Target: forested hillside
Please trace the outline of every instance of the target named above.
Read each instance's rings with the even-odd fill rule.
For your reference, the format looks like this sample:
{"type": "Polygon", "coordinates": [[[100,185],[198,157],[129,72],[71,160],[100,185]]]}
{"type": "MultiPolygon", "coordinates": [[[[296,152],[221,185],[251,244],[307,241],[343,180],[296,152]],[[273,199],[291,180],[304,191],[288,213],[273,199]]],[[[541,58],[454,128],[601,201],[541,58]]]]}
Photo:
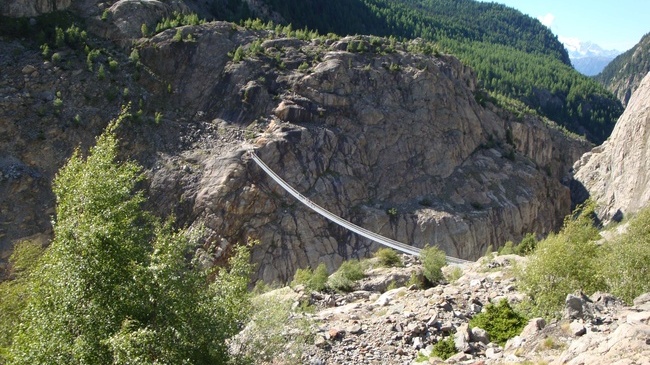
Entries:
{"type": "MultiPolygon", "coordinates": [[[[432,49],[455,54],[476,70],[483,87],[490,92],[521,100],[531,108],[579,134],[583,134],[596,143],[602,142],[610,134],[615,122],[622,112],[622,106],[614,96],[593,80],[581,75],[571,68],[567,52],[552,32],[538,21],[515,10],[499,4],[478,2],[471,0],[336,0],[325,2],[313,0],[263,0],[267,5],[295,27],[315,29],[322,33],[353,34],[369,34],[410,38],[422,38],[435,43],[432,49]]],[[[236,0],[230,0],[231,7],[235,7],[236,0]]]]}
{"type": "Polygon", "coordinates": [[[642,37],[639,43],[629,50],[615,58],[596,78],[600,82],[611,91],[618,96],[623,104],[627,104],[632,94],[636,89],[645,75],[650,71],[650,32],[642,37]]]}

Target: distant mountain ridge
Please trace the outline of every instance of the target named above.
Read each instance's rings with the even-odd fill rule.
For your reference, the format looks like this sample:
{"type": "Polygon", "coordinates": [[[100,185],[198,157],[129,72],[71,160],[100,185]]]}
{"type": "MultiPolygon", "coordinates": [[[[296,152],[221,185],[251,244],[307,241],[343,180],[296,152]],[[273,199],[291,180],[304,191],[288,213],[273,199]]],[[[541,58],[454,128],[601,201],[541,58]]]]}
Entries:
{"type": "Polygon", "coordinates": [[[568,52],[569,57],[574,68],[581,73],[587,76],[594,76],[598,74],[617,56],[622,52],[615,50],[606,50],[592,42],[586,41],[582,41],[572,38],[559,37],[559,39],[564,45],[568,52]]]}
{"type": "Polygon", "coordinates": [[[650,70],[650,33],[646,33],[634,47],[615,58],[600,74],[596,76],[596,80],[602,84],[618,97],[624,105],[627,105],[631,96],[639,86],[643,78],[650,70]]]}

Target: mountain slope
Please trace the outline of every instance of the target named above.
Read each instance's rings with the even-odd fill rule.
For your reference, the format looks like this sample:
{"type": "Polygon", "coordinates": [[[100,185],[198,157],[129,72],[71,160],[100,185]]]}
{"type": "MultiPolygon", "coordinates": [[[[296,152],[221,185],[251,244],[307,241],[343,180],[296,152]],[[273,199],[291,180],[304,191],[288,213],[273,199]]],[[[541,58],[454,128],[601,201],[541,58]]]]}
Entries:
{"type": "Polygon", "coordinates": [[[595,79],[600,82],[618,97],[624,105],[627,105],[631,96],[641,82],[646,73],[650,71],[650,32],[642,37],[641,41],[631,49],[615,58],[595,79]]]}
{"type": "Polygon", "coordinates": [[[502,95],[522,101],[531,108],[578,134],[585,135],[594,142],[601,143],[610,134],[616,120],[622,112],[622,107],[615,97],[595,81],[580,74],[571,68],[568,55],[563,46],[552,33],[537,20],[505,6],[494,3],[486,3],[469,0],[454,1],[450,0],[355,0],[349,1],[335,0],[324,3],[312,0],[303,1],[289,0],[261,0],[287,23],[293,24],[295,28],[314,28],[324,33],[390,35],[412,39],[419,37],[436,43],[428,48],[430,53],[436,50],[456,55],[466,64],[476,69],[478,78],[484,88],[493,93],[502,95]],[[490,63],[484,61],[488,57],[495,61],[490,63]]]}

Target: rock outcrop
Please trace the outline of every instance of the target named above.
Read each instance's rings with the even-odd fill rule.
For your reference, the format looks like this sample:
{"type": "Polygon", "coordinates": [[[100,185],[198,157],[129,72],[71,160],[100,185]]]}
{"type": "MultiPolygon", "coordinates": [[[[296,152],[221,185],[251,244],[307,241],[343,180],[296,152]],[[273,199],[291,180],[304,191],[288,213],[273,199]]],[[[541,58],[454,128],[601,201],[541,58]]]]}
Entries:
{"type": "Polygon", "coordinates": [[[599,212],[605,220],[620,220],[624,215],[635,212],[647,204],[650,198],[650,133],[650,75],[648,73],[632,97],[624,113],[619,120],[610,138],[602,145],[585,154],[574,166],[575,172],[574,194],[578,199],[586,197],[587,193],[599,204],[599,212]]]}
{"type": "Polygon", "coordinates": [[[650,72],[650,58],[648,55],[650,51],[650,32],[642,37],[640,41],[631,49],[620,55],[607,65],[607,67],[595,78],[604,85],[619,98],[624,106],[628,104],[632,94],[636,91],[640,84],[646,73],[650,72]]]}
{"type": "Polygon", "coordinates": [[[72,0],[3,0],[0,4],[0,15],[11,17],[33,17],[59,10],[64,10],[70,7],[72,3],[72,0]]]}
{"type": "Polygon", "coordinates": [[[273,39],[254,44],[265,32],[242,32],[225,23],[182,28],[183,35],[192,34],[196,42],[173,42],[170,32],[161,33],[139,47],[142,61],[158,75],[164,75],[177,97],[172,103],[206,119],[245,126],[246,143],[225,153],[205,152],[209,157],[197,165],[196,195],[192,197],[194,222],[207,228],[209,242],[241,242],[251,235],[262,242],[252,252],[260,277],[268,281],[290,279],[296,268],[326,263],[331,271],[345,258],[368,256],[377,246],[332,224],[295,201],[244,156],[247,149],[253,148],[270,167],[311,200],[349,221],[386,236],[421,247],[427,244],[438,245],[450,255],[470,259],[479,257],[489,246],[497,246],[508,240],[519,240],[527,231],[544,234],[556,228],[570,210],[569,191],[559,183],[559,177],[588,144],[572,140],[534,118],[519,121],[493,105],[481,106],[475,100],[475,79],[471,71],[449,56],[432,57],[399,51],[393,54],[355,53],[344,51],[350,42],[365,43],[368,50],[370,38],[302,41],[295,39],[273,39]],[[259,46],[238,63],[232,62],[225,54],[241,45],[244,50],[259,46]]]}

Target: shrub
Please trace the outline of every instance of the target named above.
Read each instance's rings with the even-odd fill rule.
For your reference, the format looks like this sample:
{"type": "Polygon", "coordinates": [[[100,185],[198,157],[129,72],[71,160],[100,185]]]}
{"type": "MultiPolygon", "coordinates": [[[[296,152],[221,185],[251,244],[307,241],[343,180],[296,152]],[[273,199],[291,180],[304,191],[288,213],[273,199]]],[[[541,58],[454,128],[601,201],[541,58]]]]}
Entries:
{"type": "Polygon", "coordinates": [[[507,241],[504,245],[504,246],[499,249],[498,254],[501,255],[507,255],[514,254],[515,252],[514,247],[514,243],[511,241],[507,241]]]}
{"type": "Polygon", "coordinates": [[[139,52],[138,52],[137,48],[133,48],[129,56],[129,60],[133,63],[138,64],[140,60],[139,52]]]}
{"type": "Polygon", "coordinates": [[[108,62],[109,68],[109,69],[112,73],[113,72],[117,71],[119,66],[119,62],[118,61],[111,58],[110,57],[108,62]]]}
{"type": "Polygon", "coordinates": [[[44,251],[41,243],[36,241],[25,240],[18,243],[9,259],[9,275],[12,280],[7,280],[0,283],[0,323],[0,364],[3,363],[3,349],[11,345],[12,338],[19,328],[20,322],[20,317],[31,295],[32,289],[30,286],[30,276],[36,267],[44,251]]]}
{"type": "Polygon", "coordinates": [[[150,33],[149,32],[147,25],[144,22],[141,26],[141,31],[142,37],[148,37],[150,33]]]}
{"type": "Polygon", "coordinates": [[[648,266],[650,259],[650,208],[646,208],[640,212],[629,224],[627,232],[610,243],[603,246],[604,253],[600,256],[596,266],[602,269],[602,275],[608,287],[608,291],[630,304],[635,297],[650,290],[650,270],[648,266]]]}
{"type": "Polygon", "coordinates": [[[100,81],[104,80],[106,76],[105,73],[105,69],[103,64],[101,64],[98,70],[97,76],[100,81]]]}
{"type": "Polygon", "coordinates": [[[447,271],[446,280],[451,283],[455,282],[456,281],[461,277],[462,277],[464,273],[462,268],[458,266],[453,266],[447,271]]]}
{"type": "Polygon", "coordinates": [[[431,352],[431,356],[439,357],[444,360],[446,360],[458,352],[455,346],[455,342],[453,336],[449,336],[441,341],[435,344],[431,352]]]}
{"type": "Polygon", "coordinates": [[[380,264],[385,267],[400,267],[404,265],[398,253],[394,250],[390,248],[382,248],[375,252],[374,257],[377,258],[380,264]]]}
{"type": "Polygon", "coordinates": [[[42,56],[47,59],[48,58],[51,51],[48,44],[46,43],[45,43],[40,46],[42,56]]]}
{"type": "Polygon", "coordinates": [[[308,348],[308,344],[312,343],[310,327],[311,321],[292,311],[293,300],[283,297],[281,289],[277,294],[264,294],[254,297],[252,301],[253,313],[252,318],[240,335],[234,337],[230,343],[230,347],[234,354],[233,363],[245,365],[250,364],[269,364],[273,363],[292,364],[300,364],[301,355],[308,348]],[[291,347],[287,347],[287,343],[291,343],[291,347]],[[292,331],[286,331],[289,326],[292,331]]]}
{"type": "Polygon", "coordinates": [[[589,293],[606,289],[595,259],[599,253],[598,246],[592,241],[599,238],[598,230],[594,227],[592,218],[594,210],[594,203],[589,203],[576,209],[576,213],[566,219],[564,227],[560,233],[550,235],[544,240],[539,242],[535,251],[531,256],[526,266],[517,268],[516,273],[521,288],[530,298],[531,309],[534,315],[538,315],[550,318],[557,317],[563,305],[567,294],[580,290],[589,293]]]}
{"type": "Polygon", "coordinates": [[[309,268],[302,269],[298,269],[294,275],[294,278],[292,284],[295,285],[303,285],[310,290],[315,291],[324,291],[327,287],[328,274],[327,269],[324,263],[320,263],[317,268],[313,271],[309,268]]]}
{"type": "Polygon", "coordinates": [[[522,240],[514,249],[514,253],[518,255],[525,256],[531,254],[535,249],[537,245],[537,241],[536,237],[534,233],[530,233],[525,236],[522,240]]]}
{"type": "Polygon", "coordinates": [[[514,311],[505,298],[498,305],[490,304],[487,305],[484,312],[478,314],[469,321],[470,328],[478,327],[487,331],[490,336],[491,341],[500,344],[502,347],[508,339],[518,335],[527,323],[527,319],[523,316],[514,311]]]}
{"type": "Polygon", "coordinates": [[[430,284],[434,284],[440,281],[444,278],[441,268],[446,265],[446,260],[445,253],[437,247],[426,246],[421,252],[420,255],[420,259],[422,263],[423,270],[423,274],[425,278],[430,284]]]}
{"type": "Polygon", "coordinates": [[[304,62],[300,64],[298,68],[299,71],[305,71],[309,69],[309,64],[306,62],[304,62]]]}
{"type": "Polygon", "coordinates": [[[232,57],[233,61],[234,62],[238,63],[239,62],[244,58],[245,52],[244,54],[244,50],[240,45],[235,51],[232,57]]]}
{"type": "Polygon", "coordinates": [[[183,35],[181,29],[177,29],[177,30],[175,34],[172,39],[175,42],[180,42],[182,41],[182,37],[183,35]]]}
{"type": "Polygon", "coordinates": [[[355,282],[365,277],[360,261],[356,260],[350,260],[342,263],[337,271],[329,277],[328,282],[329,287],[337,291],[351,291],[355,282]]]}

